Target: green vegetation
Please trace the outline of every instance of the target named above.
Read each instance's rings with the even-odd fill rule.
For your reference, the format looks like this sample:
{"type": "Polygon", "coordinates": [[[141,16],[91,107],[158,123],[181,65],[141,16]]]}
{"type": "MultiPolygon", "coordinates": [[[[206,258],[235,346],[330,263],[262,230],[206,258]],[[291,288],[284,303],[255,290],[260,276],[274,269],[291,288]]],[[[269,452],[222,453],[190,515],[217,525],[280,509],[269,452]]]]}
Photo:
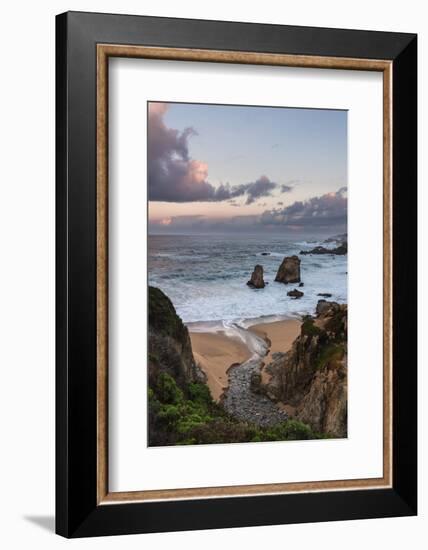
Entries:
{"type": "Polygon", "coordinates": [[[275,426],[267,428],[263,428],[233,419],[217,404],[212,399],[208,387],[202,383],[191,383],[186,385],[184,389],[178,387],[173,377],[165,373],[160,373],[155,382],[149,389],[149,428],[150,445],[172,445],[225,443],[290,440],[318,439],[326,436],[315,432],[308,426],[296,420],[289,420],[275,426]]]}
{"type": "Polygon", "coordinates": [[[324,331],[318,327],[314,324],[314,318],[308,315],[303,318],[303,320],[301,328],[301,333],[302,335],[313,336],[318,336],[322,335],[324,331]]]}
{"type": "Polygon", "coordinates": [[[345,349],[344,344],[337,344],[333,342],[326,345],[322,350],[318,357],[316,367],[317,365],[317,369],[321,369],[328,365],[332,366],[336,366],[337,362],[342,360],[345,353],[345,349]]]}

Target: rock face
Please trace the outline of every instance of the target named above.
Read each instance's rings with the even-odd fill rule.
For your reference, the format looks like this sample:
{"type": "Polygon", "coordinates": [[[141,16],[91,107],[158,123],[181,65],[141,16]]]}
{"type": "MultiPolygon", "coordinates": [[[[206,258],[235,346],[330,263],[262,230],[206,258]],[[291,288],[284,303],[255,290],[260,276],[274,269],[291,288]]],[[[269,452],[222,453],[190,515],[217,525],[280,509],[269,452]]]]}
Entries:
{"type": "Polygon", "coordinates": [[[307,251],[300,250],[300,254],[304,255],[311,254],[321,255],[325,254],[338,255],[346,255],[347,253],[347,244],[348,243],[344,242],[337,247],[332,249],[326,248],[322,246],[317,246],[311,250],[307,251]]]}
{"type": "Polygon", "coordinates": [[[190,382],[205,382],[206,376],[195,363],[193,356],[189,334],[181,319],[177,314],[171,301],[160,289],[149,286],[148,306],[149,312],[148,348],[149,354],[148,368],[149,374],[149,384],[154,382],[161,373],[169,374],[177,381],[177,385],[182,386],[190,382]]]}
{"type": "Polygon", "coordinates": [[[263,267],[260,265],[256,265],[250,279],[246,284],[252,288],[260,289],[265,287],[265,283],[263,279],[263,267]]]}
{"type": "Polygon", "coordinates": [[[304,293],[296,289],[294,289],[288,292],[287,291],[287,296],[293,297],[296,299],[301,298],[304,294],[304,293]]]}
{"type": "Polygon", "coordinates": [[[290,283],[300,283],[300,259],[295,255],[284,258],[279,268],[276,276],[275,281],[287,284],[290,283]]]}
{"type": "Polygon", "coordinates": [[[316,317],[307,316],[302,323],[301,333],[294,342],[290,351],[276,355],[274,359],[265,369],[272,377],[261,389],[272,399],[285,403],[293,408],[295,418],[310,425],[314,430],[336,437],[347,437],[347,305],[319,300],[316,317]]]}

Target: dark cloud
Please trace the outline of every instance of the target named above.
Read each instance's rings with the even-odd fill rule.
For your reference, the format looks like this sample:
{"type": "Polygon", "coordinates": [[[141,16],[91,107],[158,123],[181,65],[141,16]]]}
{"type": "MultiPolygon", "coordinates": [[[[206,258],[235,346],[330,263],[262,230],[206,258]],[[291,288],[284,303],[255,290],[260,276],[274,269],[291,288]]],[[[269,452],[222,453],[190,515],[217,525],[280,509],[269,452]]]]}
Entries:
{"type": "Polygon", "coordinates": [[[336,192],[328,193],[319,197],[314,197],[305,201],[297,201],[286,207],[281,209],[274,209],[263,212],[260,219],[261,223],[265,225],[275,225],[300,226],[306,229],[313,227],[327,227],[337,225],[346,225],[347,215],[347,188],[343,187],[336,192]]]}
{"type": "Polygon", "coordinates": [[[164,122],[163,118],[168,108],[168,103],[150,103],[148,115],[148,186],[149,200],[156,201],[181,202],[213,199],[216,190],[207,181],[208,167],[206,163],[194,160],[189,157],[188,142],[189,137],[197,134],[193,128],[186,128],[183,132],[167,127],[164,122]]]}
{"type": "Polygon", "coordinates": [[[283,184],[281,186],[281,191],[282,193],[291,192],[293,188],[291,185],[283,184]]]}
{"type": "MultiPolygon", "coordinates": [[[[261,197],[270,196],[272,191],[279,187],[277,183],[271,181],[265,174],[255,181],[235,186],[225,184],[215,187],[208,180],[208,165],[204,162],[192,159],[189,154],[188,139],[197,134],[196,130],[190,127],[181,132],[167,127],[164,121],[164,116],[168,108],[168,103],[153,103],[149,103],[148,125],[148,189],[150,201],[183,202],[210,201],[223,201],[232,199],[242,196],[246,196],[246,204],[251,204],[261,197]]],[[[281,188],[287,187],[286,191],[292,190],[287,186],[281,188]]]]}
{"type": "Polygon", "coordinates": [[[246,203],[248,205],[254,203],[258,198],[264,197],[271,196],[272,191],[278,187],[276,183],[271,181],[267,176],[261,176],[257,181],[244,184],[240,185],[230,189],[230,191],[234,197],[240,196],[245,194],[247,196],[246,203]]]}

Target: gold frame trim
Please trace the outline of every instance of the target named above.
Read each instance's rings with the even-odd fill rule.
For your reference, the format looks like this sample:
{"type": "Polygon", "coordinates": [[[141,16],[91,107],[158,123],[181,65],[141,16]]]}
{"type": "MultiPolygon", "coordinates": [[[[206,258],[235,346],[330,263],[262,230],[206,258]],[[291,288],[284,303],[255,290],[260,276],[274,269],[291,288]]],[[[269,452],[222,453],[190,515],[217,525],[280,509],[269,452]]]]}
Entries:
{"type": "Polygon", "coordinates": [[[97,505],[114,503],[150,501],[171,499],[206,498],[304,492],[384,488],[392,486],[392,266],[392,61],[310,56],[175,48],[98,44],[97,49],[97,505]],[[383,447],[383,477],[370,479],[342,480],[310,482],[263,484],[235,486],[120,492],[109,492],[108,487],[108,61],[109,57],[125,57],[155,59],[303,67],[383,72],[383,281],[384,285],[383,298],[383,447]]]}

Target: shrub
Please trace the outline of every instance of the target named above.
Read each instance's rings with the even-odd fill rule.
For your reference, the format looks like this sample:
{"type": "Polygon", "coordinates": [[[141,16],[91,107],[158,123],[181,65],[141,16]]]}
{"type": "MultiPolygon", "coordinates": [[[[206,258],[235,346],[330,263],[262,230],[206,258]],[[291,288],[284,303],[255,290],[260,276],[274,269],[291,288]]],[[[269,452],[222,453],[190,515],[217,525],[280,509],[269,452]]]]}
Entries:
{"type": "Polygon", "coordinates": [[[312,431],[310,427],[298,421],[291,419],[272,427],[263,428],[246,422],[239,421],[231,417],[217,404],[213,401],[208,388],[205,384],[197,383],[188,384],[182,391],[177,385],[173,377],[165,373],[161,373],[157,377],[153,386],[148,389],[149,411],[149,445],[157,445],[229,443],[313,439],[323,437],[312,431]]]}
{"type": "Polygon", "coordinates": [[[178,387],[174,379],[169,374],[165,373],[161,373],[157,380],[155,391],[156,395],[160,402],[165,403],[177,404],[183,400],[183,394],[182,390],[178,387]]]}
{"type": "Polygon", "coordinates": [[[335,366],[336,362],[342,360],[345,353],[345,349],[343,344],[330,343],[324,347],[318,357],[316,364],[317,369],[321,369],[328,365],[335,366]]]}
{"type": "Polygon", "coordinates": [[[188,390],[189,398],[194,401],[205,404],[211,406],[213,402],[210,391],[207,385],[202,383],[190,383],[188,386],[188,390]]]}

